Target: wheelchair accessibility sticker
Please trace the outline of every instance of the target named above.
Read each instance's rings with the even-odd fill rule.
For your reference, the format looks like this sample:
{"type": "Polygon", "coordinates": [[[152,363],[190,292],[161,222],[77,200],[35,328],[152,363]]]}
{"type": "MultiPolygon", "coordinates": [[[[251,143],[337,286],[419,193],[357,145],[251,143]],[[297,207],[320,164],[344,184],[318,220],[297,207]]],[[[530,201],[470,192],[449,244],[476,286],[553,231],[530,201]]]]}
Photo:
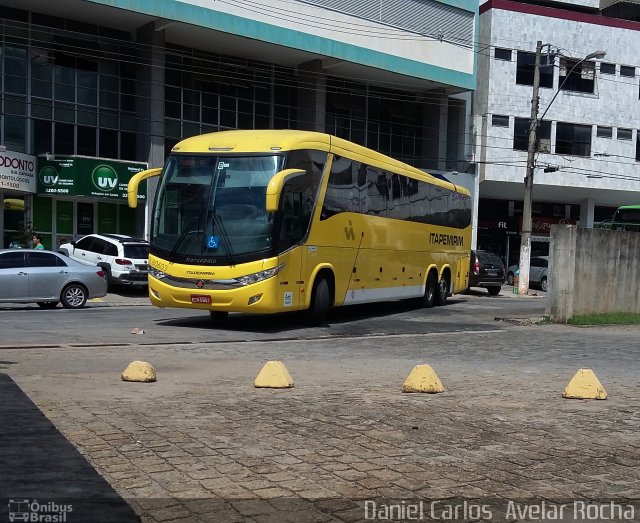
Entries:
{"type": "Polygon", "coordinates": [[[217,249],[219,246],[219,236],[215,235],[211,236],[209,236],[207,240],[207,248],[212,249],[217,249]]]}

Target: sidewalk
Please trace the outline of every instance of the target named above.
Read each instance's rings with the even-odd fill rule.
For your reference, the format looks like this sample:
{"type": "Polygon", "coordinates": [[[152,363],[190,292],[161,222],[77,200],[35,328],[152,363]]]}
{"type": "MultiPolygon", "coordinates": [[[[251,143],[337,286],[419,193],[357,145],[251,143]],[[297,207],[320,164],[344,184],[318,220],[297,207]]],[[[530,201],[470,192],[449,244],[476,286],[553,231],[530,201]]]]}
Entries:
{"type": "MultiPolygon", "coordinates": [[[[487,325],[487,333],[442,332],[320,340],[280,340],[268,342],[85,348],[58,348],[50,359],[46,350],[3,351],[12,378],[145,522],[364,522],[365,508],[383,510],[388,503],[427,503],[427,518],[454,521],[478,520],[463,507],[483,507],[491,513],[486,521],[515,521],[505,517],[511,501],[519,506],[609,502],[624,506],[640,499],[640,404],[638,396],[637,332],[608,329],[583,329],[554,325],[518,327],[502,324],[500,334],[487,325]],[[564,400],[560,394],[578,367],[593,367],[610,396],[606,401],[564,400]],[[437,395],[400,393],[401,383],[417,363],[431,364],[447,390],[437,395]],[[283,360],[295,381],[294,389],[255,389],[252,382],[265,361],[283,360]],[[119,373],[135,358],[151,362],[159,373],[157,384],[122,383],[119,373]],[[459,507],[455,518],[442,513],[448,504],[459,507]],[[438,512],[429,513],[433,501],[438,512]]],[[[637,521],[638,511],[630,518],[600,518],[594,520],[637,521]]],[[[587,521],[567,516],[559,521],[587,521]]],[[[34,452],[43,449],[33,440],[34,452]]]]}

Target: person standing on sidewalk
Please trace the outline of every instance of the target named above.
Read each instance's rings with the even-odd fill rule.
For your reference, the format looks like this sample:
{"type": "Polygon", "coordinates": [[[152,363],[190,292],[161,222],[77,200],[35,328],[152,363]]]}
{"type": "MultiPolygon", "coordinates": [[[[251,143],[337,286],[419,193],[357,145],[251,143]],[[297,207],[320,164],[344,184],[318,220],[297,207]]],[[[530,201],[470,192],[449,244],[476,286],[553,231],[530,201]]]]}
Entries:
{"type": "Polygon", "coordinates": [[[32,238],[33,248],[35,249],[42,250],[44,249],[44,245],[42,243],[42,236],[39,234],[34,234],[32,238]]]}

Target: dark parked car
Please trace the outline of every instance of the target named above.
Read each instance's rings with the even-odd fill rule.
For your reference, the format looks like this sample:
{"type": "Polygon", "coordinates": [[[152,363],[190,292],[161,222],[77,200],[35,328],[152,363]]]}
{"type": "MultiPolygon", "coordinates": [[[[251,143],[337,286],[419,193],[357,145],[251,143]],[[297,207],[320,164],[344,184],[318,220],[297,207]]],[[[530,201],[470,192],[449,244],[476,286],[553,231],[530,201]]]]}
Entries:
{"type": "Polygon", "coordinates": [[[505,280],[505,269],[502,261],[498,255],[488,251],[478,250],[476,251],[471,251],[469,287],[481,287],[486,288],[489,294],[493,296],[498,295],[505,280]]]}

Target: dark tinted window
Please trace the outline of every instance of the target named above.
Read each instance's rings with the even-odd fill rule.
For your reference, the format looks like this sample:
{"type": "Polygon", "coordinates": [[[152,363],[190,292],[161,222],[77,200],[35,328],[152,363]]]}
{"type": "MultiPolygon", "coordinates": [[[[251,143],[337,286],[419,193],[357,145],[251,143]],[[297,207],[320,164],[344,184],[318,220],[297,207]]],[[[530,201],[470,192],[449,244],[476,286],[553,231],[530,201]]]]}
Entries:
{"type": "Polygon", "coordinates": [[[470,197],[446,188],[424,181],[392,173],[345,158],[336,157],[333,162],[322,209],[321,220],[325,220],[336,214],[343,212],[353,212],[402,220],[413,221],[457,228],[464,228],[469,225],[471,217],[471,204],[470,197]]]}
{"type": "Polygon", "coordinates": [[[281,251],[303,240],[306,236],[313,211],[317,191],[320,183],[321,171],[313,171],[293,178],[286,182],[281,193],[279,234],[277,238],[277,249],[281,251]]]}
{"type": "Polygon", "coordinates": [[[495,58],[501,60],[505,60],[510,61],[512,56],[512,50],[510,49],[500,48],[496,47],[495,50],[495,58]]]}
{"type": "MultiPolygon", "coordinates": [[[[527,118],[515,118],[514,125],[514,137],[513,146],[514,150],[528,151],[529,134],[530,128],[530,120],[527,118]]],[[[551,121],[540,121],[536,130],[536,150],[539,152],[550,152],[551,121]]]]}
{"type": "Polygon", "coordinates": [[[560,88],[564,90],[588,93],[594,93],[595,77],[595,63],[590,61],[586,61],[566,59],[561,59],[559,77],[560,88]]]}
{"type": "Polygon", "coordinates": [[[104,254],[108,256],[117,256],[118,254],[118,249],[116,245],[108,242],[105,242],[104,250],[104,254]]]}
{"type": "Polygon", "coordinates": [[[504,115],[498,115],[494,114],[493,116],[492,114],[492,126],[508,127],[509,125],[509,117],[504,115]]]}
{"type": "MultiPolygon", "coordinates": [[[[535,53],[520,51],[517,52],[517,62],[516,83],[523,85],[533,85],[533,81],[535,65],[535,53]]],[[[554,67],[545,67],[540,66],[540,87],[553,88],[553,77],[554,67]]]]}
{"type": "Polygon", "coordinates": [[[622,76],[631,77],[635,77],[635,67],[631,66],[627,66],[621,65],[620,68],[620,75],[622,76]]]}
{"type": "Polygon", "coordinates": [[[27,254],[27,267],[47,267],[68,266],[62,259],[55,255],[51,253],[41,252],[31,252],[27,254]]]}
{"type": "Polygon", "coordinates": [[[640,224],[640,209],[619,209],[616,213],[614,219],[615,222],[630,223],[636,224],[640,224]]]}
{"type": "Polygon", "coordinates": [[[590,156],[591,152],[591,136],[592,130],[591,126],[573,124],[558,122],[556,129],[556,154],[565,154],[583,156],[590,156]]]}
{"type": "MultiPolygon", "coordinates": [[[[143,244],[126,244],[123,246],[124,250],[124,256],[128,258],[141,259],[147,259],[149,254],[149,245],[143,244]]],[[[114,244],[114,249],[116,248],[114,244]]]]}
{"type": "Polygon", "coordinates": [[[478,261],[479,261],[481,265],[490,264],[498,265],[502,265],[501,259],[496,255],[492,253],[484,252],[477,252],[478,261]]]}
{"type": "Polygon", "coordinates": [[[106,254],[108,243],[108,242],[98,238],[94,238],[91,249],[92,252],[99,254],[106,254]]]}
{"type": "Polygon", "coordinates": [[[614,75],[616,71],[616,65],[612,63],[600,63],[600,72],[603,74],[609,74],[614,75]]]}
{"type": "Polygon", "coordinates": [[[25,266],[24,253],[22,252],[9,252],[0,254],[0,269],[20,268],[25,266]]]}
{"type": "Polygon", "coordinates": [[[632,129],[630,129],[618,128],[617,133],[617,138],[620,140],[632,140],[632,133],[633,133],[632,129]]]}
{"type": "Polygon", "coordinates": [[[81,239],[77,242],[75,246],[76,248],[88,251],[95,252],[95,248],[94,239],[93,237],[86,237],[81,239]]]}
{"type": "Polygon", "coordinates": [[[548,267],[548,260],[540,258],[532,258],[531,261],[530,265],[533,267],[548,267]]]}

